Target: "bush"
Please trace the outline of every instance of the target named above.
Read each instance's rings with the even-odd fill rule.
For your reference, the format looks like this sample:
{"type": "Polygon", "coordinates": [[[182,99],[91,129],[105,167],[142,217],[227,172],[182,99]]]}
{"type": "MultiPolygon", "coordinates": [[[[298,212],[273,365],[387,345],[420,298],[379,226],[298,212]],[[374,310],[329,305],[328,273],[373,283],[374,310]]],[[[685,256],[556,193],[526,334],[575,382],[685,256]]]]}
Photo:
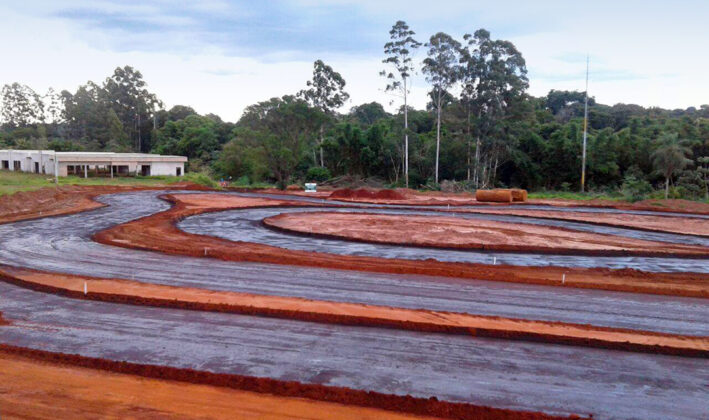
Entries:
{"type": "Polygon", "coordinates": [[[637,178],[633,175],[627,175],[624,179],[621,189],[622,194],[627,201],[634,202],[644,200],[653,190],[651,185],[647,181],[637,178]]]}
{"type": "Polygon", "coordinates": [[[211,188],[215,188],[218,186],[217,182],[212,179],[208,174],[201,172],[191,172],[183,175],[183,180],[186,181],[192,182],[196,184],[203,185],[211,188]]]}
{"type": "Polygon", "coordinates": [[[323,182],[328,180],[331,178],[331,174],[327,167],[312,167],[308,169],[306,176],[306,180],[308,181],[323,182]]]}

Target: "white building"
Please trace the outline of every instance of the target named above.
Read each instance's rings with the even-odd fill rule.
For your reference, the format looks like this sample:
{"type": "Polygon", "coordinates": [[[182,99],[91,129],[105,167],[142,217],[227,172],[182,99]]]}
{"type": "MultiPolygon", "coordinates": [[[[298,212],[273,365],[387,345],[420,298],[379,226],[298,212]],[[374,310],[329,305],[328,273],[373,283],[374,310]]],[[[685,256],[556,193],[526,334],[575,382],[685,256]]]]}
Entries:
{"type": "Polygon", "coordinates": [[[107,177],[140,175],[145,176],[157,175],[180,176],[184,174],[184,165],[187,160],[185,156],[168,156],[151,154],[129,153],[95,152],[57,152],[50,150],[0,150],[0,169],[4,170],[28,172],[42,174],[54,175],[56,169],[59,176],[75,175],[83,177],[96,176],[103,176],[107,177]]]}

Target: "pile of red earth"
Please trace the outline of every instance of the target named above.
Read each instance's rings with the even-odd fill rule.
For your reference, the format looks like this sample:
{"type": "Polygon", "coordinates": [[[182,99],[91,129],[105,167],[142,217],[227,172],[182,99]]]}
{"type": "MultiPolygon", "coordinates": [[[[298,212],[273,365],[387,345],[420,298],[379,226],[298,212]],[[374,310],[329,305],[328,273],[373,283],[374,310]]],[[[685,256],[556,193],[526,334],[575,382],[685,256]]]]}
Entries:
{"type": "Polygon", "coordinates": [[[348,188],[343,189],[339,189],[332,192],[329,197],[331,198],[348,199],[368,199],[391,200],[405,200],[407,197],[403,194],[395,190],[390,189],[372,190],[362,188],[353,190],[348,188]]]}
{"type": "Polygon", "coordinates": [[[4,325],[8,325],[9,323],[3,319],[2,312],[0,312],[0,326],[4,325]]]}

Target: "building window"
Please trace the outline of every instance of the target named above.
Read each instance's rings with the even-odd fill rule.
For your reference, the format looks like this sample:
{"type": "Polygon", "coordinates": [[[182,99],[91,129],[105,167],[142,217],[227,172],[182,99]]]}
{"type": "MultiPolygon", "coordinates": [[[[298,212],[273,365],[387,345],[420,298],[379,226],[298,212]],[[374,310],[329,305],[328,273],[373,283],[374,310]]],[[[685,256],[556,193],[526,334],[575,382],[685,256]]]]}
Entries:
{"type": "Polygon", "coordinates": [[[7,160],[2,160],[2,169],[9,170],[9,161],[7,160]]]}
{"type": "Polygon", "coordinates": [[[21,169],[21,161],[16,160],[14,161],[13,162],[13,170],[18,171],[22,170],[21,169]]]}
{"type": "Polygon", "coordinates": [[[176,176],[181,176],[182,168],[178,167],[176,169],[176,176]]]}

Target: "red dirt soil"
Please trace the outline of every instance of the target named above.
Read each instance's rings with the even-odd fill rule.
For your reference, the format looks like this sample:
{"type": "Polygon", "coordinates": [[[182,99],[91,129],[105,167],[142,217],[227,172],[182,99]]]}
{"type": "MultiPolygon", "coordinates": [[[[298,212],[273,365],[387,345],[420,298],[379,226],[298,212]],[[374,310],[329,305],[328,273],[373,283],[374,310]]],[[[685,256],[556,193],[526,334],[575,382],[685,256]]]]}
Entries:
{"type": "Polygon", "coordinates": [[[698,273],[651,273],[628,269],[617,270],[596,268],[592,269],[556,267],[529,267],[439,262],[435,260],[422,261],[339,255],[285,249],[267,245],[231,241],[210,236],[186,233],[175,226],[178,221],[187,216],[232,208],[302,205],[304,204],[270,199],[255,199],[208,194],[165,195],[166,200],[176,203],[171,209],[102,231],[94,235],[93,239],[103,244],[205,258],[205,248],[208,252],[207,257],[231,261],[244,261],[400,274],[414,274],[500,281],[629,292],[709,298],[709,275],[698,273]],[[565,284],[561,283],[562,275],[566,276],[565,284]]]}
{"type": "MultiPolygon", "coordinates": [[[[523,203],[515,201],[512,205],[522,207],[526,205],[548,205],[562,207],[583,207],[614,208],[624,210],[637,210],[663,212],[672,212],[709,215],[709,204],[695,201],[674,199],[675,200],[646,200],[633,203],[628,202],[596,199],[588,200],[548,199],[530,199],[523,203]]],[[[510,205],[505,203],[489,203],[476,201],[474,195],[468,192],[460,193],[449,193],[438,191],[420,191],[409,189],[400,188],[393,190],[405,197],[400,199],[389,199],[366,197],[332,197],[333,200],[382,204],[425,205],[448,205],[452,206],[471,205],[489,206],[510,205]]],[[[266,189],[259,192],[270,193],[304,195],[315,196],[319,198],[326,198],[330,192],[307,193],[299,192],[287,192],[271,189],[266,189]]],[[[376,194],[377,189],[367,189],[371,193],[376,194]]]]}
{"type": "Polygon", "coordinates": [[[363,199],[386,200],[403,200],[407,198],[407,196],[396,190],[386,189],[375,190],[362,188],[360,189],[339,189],[332,192],[328,197],[332,199],[363,199]]]}
{"type": "Polygon", "coordinates": [[[292,397],[283,397],[228,388],[149,378],[34,359],[7,352],[0,352],[0,402],[3,418],[62,419],[107,418],[156,418],[213,419],[256,418],[266,420],[284,420],[293,418],[326,420],[334,418],[347,420],[364,419],[389,419],[393,420],[416,419],[435,419],[373,408],[358,407],[292,397]]]}
{"type": "Polygon", "coordinates": [[[646,200],[633,203],[627,202],[596,199],[588,200],[545,199],[528,200],[528,204],[545,204],[562,207],[584,207],[613,208],[623,210],[654,211],[657,212],[670,212],[709,215],[709,204],[695,201],[675,199],[665,200],[646,200]]]}
{"type": "Polygon", "coordinates": [[[528,320],[439,311],[419,310],[360,304],[324,301],[296,298],[159,285],[122,279],[107,279],[47,272],[0,265],[0,279],[18,286],[73,298],[193,310],[235,313],[334,324],[376,327],[510,339],[653,353],[701,357],[709,357],[709,337],[689,336],[558,322],[528,320]],[[89,293],[83,293],[85,284],[89,293]]]}
{"type": "Polygon", "coordinates": [[[209,190],[208,188],[192,183],[183,182],[164,186],[153,186],[149,187],[137,186],[72,186],[46,187],[34,191],[20,192],[0,197],[0,224],[51,216],[64,215],[103,207],[103,204],[93,200],[98,195],[131,191],[163,189],[173,190],[177,189],[198,190],[209,190]]]}
{"type": "Polygon", "coordinates": [[[709,256],[709,247],[673,244],[578,231],[555,227],[482,220],[470,220],[453,217],[407,216],[360,213],[318,212],[314,213],[286,213],[267,218],[262,221],[266,226],[283,231],[315,236],[366,242],[454,249],[471,249],[542,253],[590,255],[686,256],[692,257],[709,256]]]}
{"type": "Polygon", "coordinates": [[[577,416],[561,417],[535,412],[516,411],[469,404],[440,401],[433,397],[428,399],[379,393],[371,391],[364,391],[347,388],[278,380],[267,378],[229,374],[222,374],[196,370],[109,360],[72,354],[57,353],[0,344],[0,352],[13,356],[19,356],[37,361],[95,369],[124,374],[195,384],[216,386],[263,394],[270,394],[277,397],[304,398],[321,402],[334,403],[428,416],[456,419],[523,419],[547,419],[578,418],[577,416]]]}
{"type": "Polygon", "coordinates": [[[7,325],[9,325],[9,321],[8,323],[3,317],[2,312],[0,312],[0,326],[7,325]]]}
{"type": "Polygon", "coordinates": [[[546,210],[534,210],[519,207],[512,209],[486,208],[464,209],[456,209],[457,212],[488,214],[496,214],[561,220],[578,221],[598,225],[618,227],[628,227],[642,230],[695,235],[709,237],[709,220],[703,219],[667,216],[603,213],[594,213],[546,210]]]}

